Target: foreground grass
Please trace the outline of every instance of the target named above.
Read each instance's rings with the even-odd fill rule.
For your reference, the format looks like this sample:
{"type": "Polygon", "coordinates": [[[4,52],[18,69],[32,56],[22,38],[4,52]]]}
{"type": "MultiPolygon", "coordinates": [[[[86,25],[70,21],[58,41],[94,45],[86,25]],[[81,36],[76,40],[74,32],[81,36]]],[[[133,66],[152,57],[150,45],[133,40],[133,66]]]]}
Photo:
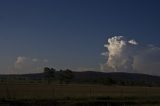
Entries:
{"type": "Polygon", "coordinates": [[[3,104],[11,104],[11,106],[15,104],[18,105],[18,104],[23,105],[37,106],[41,104],[41,106],[46,105],[50,106],[54,105],[63,106],[67,105],[80,106],[97,106],[98,103],[98,106],[113,105],[152,105],[152,106],[156,105],[160,105],[160,87],[141,87],[121,86],[113,86],[93,85],[78,85],[74,84],[70,85],[57,85],[37,84],[3,84],[5,85],[0,85],[0,103],[3,104]]]}
{"type": "Polygon", "coordinates": [[[108,97],[92,97],[86,98],[88,97],[80,98],[74,98],[67,97],[63,98],[56,98],[49,100],[50,99],[44,100],[36,100],[30,99],[32,100],[27,99],[17,100],[2,100],[0,101],[0,105],[3,106],[2,104],[6,104],[10,106],[138,106],[159,106],[160,104],[160,97],[156,97],[155,99],[143,98],[131,97],[133,98],[128,97],[118,98],[119,97],[114,98],[108,97]]]}

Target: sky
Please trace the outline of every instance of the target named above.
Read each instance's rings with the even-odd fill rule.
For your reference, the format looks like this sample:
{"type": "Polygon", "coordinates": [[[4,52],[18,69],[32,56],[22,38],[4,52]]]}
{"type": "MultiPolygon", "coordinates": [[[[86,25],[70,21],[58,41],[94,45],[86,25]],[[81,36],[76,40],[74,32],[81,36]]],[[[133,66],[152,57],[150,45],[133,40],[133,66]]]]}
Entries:
{"type": "MultiPolygon", "coordinates": [[[[159,31],[160,25],[160,0],[1,0],[0,3],[0,70],[0,74],[25,73],[31,73],[42,72],[44,66],[52,67],[58,69],[64,69],[68,68],[77,71],[81,71],[90,70],[101,71],[100,66],[106,62],[106,58],[100,54],[106,50],[103,44],[106,44],[108,39],[114,36],[123,36],[127,39],[133,39],[141,45],[141,47],[149,47],[146,45],[153,45],[158,48],[160,47],[160,29],[159,31]]],[[[160,59],[159,51],[157,52],[155,56],[160,59]]],[[[159,60],[156,64],[160,64],[159,60]]],[[[149,62],[153,59],[148,59],[149,62]]]]}

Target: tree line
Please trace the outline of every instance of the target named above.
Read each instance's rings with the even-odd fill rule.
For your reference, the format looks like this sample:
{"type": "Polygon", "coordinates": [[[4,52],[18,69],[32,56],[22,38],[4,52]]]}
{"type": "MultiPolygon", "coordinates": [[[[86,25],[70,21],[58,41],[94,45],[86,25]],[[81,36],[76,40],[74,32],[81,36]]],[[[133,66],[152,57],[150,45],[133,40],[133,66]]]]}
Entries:
{"type": "MultiPolygon", "coordinates": [[[[83,72],[83,74],[79,72],[73,72],[73,71],[69,69],[61,70],[57,70],[53,68],[48,67],[44,67],[43,69],[43,73],[32,74],[20,75],[4,75],[0,76],[0,84],[13,83],[39,83],[56,84],[68,84],[72,83],[81,84],[94,84],[109,85],[113,85],[130,86],[160,86],[159,80],[151,81],[153,80],[142,79],[142,80],[128,79],[127,77],[125,78],[118,78],[110,76],[96,76],[96,74],[95,72],[93,76],[93,74],[94,73],[90,72],[91,74],[88,74],[89,72],[83,72]]],[[[143,76],[142,78],[144,78],[143,76]]]]}
{"type": "MultiPolygon", "coordinates": [[[[57,80],[59,84],[68,84],[72,82],[76,82],[77,81],[73,81],[74,76],[75,78],[73,71],[69,69],[63,70],[61,70],[57,71],[56,69],[47,67],[44,67],[44,73],[43,71],[44,75],[44,78],[47,83],[50,84],[53,82],[54,82],[58,83],[56,82],[57,80]]],[[[115,84],[116,82],[111,78],[98,78],[93,79],[85,80],[86,83],[96,84],[111,85],[115,84]]]]}
{"type": "Polygon", "coordinates": [[[69,84],[72,80],[74,78],[74,74],[73,74],[72,70],[68,69],[64,70],[56,71],[56,69],[47,67],[44,67],[44,73],[43,71],[44,75],[44,79],[46,80],[48,84],[52,83],[53,81],[57,81],[58,80],[60,84],[69,84]]]}

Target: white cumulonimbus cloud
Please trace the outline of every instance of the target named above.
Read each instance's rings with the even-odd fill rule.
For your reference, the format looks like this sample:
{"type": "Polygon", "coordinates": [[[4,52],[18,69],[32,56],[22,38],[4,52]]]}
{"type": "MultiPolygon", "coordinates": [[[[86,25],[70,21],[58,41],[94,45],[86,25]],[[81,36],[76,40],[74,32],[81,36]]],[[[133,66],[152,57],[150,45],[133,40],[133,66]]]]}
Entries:
{"type": "Polygon", "coordinates": [[[159,74],[160,76],[159,68],[160,70],[160,49],[159,47],[151,46],[142,46],[136,41],[132,39],[129,40],[127,39],[123,36],[113,36],[115,37],[108,38],[108,42],[104,46],[107,50],[106,52],[102,53],[106,58],[107,60],[105,64],[101,65],[101,70],[106,71],[113,72],[111,71],[118,72],[130,72],[150,74],[159,74]]]}
{"type": "Polygon", "coordinates": [[[31,58],[23,56],[18,56],[16,59],[15,63],[14,64],[14,68],[17,72],[22,73],[32,73],[41,72],[43,67],[45,66],[48,61],[47,59],[42,60],[40,59],[35,58],[31,58]]]}

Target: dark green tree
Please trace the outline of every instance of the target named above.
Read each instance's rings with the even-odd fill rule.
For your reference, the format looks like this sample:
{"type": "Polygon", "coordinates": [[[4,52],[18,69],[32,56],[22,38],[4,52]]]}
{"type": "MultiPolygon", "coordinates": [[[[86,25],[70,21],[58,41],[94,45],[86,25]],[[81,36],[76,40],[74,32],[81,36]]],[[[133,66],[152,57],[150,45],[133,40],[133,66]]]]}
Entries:
{"type": "Polygon", "coordinates": [[[63,70],[60,70],[58,75],[59,83],[62,84],[63,84],[64,81],[63,70]]]}
{"type": "Polygon", "coordinates": [[[60,70],[59,78],[61,85],[62,83],[69,84],[71,82],[74,77],[73,72],[71,70],[67,69],[68,70],[60,70]]]}
{"type": "Polygon", "coordinates": [[[115,81],[111,78],[105,78],[103,82],[104,85],[111,85],[115,84],[115,81]]]}
{"type": "Polygon", "coordinates": [[[55,72],[56,70],[52,68],[45,67],[44,70],[44,77],[46,81],[47,79],[47,83],[50,84],[53,80],[55,76],[55,72]]]}
{"type": "Polygon", "coordinates": [[[72,71],[68,69],[64,71],[64,78],[65,76],[64,80],[65,78],[65,83],[68,84],[71,82],[74,76],[72,71]]]}

